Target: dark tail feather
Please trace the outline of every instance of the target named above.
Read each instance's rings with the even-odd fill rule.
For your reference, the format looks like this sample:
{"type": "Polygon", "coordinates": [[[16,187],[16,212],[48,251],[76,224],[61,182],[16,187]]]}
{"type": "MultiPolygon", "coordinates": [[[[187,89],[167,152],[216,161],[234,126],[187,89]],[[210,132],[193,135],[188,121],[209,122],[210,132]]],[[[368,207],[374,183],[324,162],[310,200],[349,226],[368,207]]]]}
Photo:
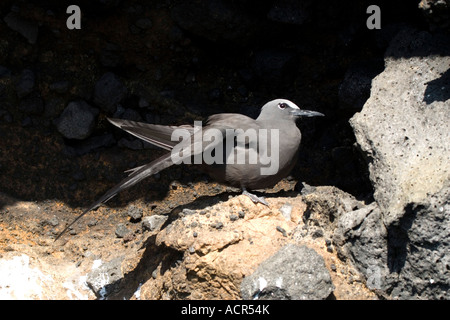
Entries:
{"type": "Polygon", "coordinates": [[[179,142],[172,140],[172,136],[173,132],[177,129],[182,129],[186,130],[192,134],[194,133],[194,128],[188,125],[176,126],[171,126],[151,124],[120,119],[115,119],[107,118],[109,122],[127,132],[149,143],[167,150],[172,150],[175,145],[179,142]]]}
{"type": "Polygon", "coordinates": [[[128,177],[124,179],[118,184],[107,192],[99,199],[93,203],[81,214],[72,222],[56,237],[55,241],[59,239],[69,228],[86,214],[90,211],[98,207],[103,203],[108,201],[120,192],[134,185],[149,176],[157,173],[173,164],[171,157],[171,152],[161,157],[146,165],[134,169],[138,170],[133,171],[128,177]]]}

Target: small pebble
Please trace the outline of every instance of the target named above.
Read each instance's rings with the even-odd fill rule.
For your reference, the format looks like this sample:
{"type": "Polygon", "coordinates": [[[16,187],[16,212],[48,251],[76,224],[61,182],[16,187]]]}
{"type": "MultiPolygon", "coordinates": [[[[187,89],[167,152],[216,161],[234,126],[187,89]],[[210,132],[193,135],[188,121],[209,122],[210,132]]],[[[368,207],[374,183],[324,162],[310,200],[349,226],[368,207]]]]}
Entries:
{"type": "Polygon", "coordinates": [[[223,223],[221,222],[218,222],[214,223],[210,226],[217,229],[218,229],[218,230],[222,228],[223,227],[223,223]]]}
{"type": "Polygon", "coordinates": [[[185,215],[192,215],[196,213],[196,211],[191,209],[185,208],[182,210],[182,213],[185,215]]]}
{"type": "Polygon", "coordinates": [[[291,219],[292,205],[288,203],[285,203],[279,210],[285,219],[288,221],[291,219]]]}
{"type": "Polygon", "coordinates": [[[327,249],[328,252],[332,253],[333,251],[332,244],[331,240],[327,239],[325,241],[327,249]]]}
{"type": "Polygon", "coordinates": [[[276,229],[278,231],[285,237],[287,237],[287,233],[285,229],[280,226],[277,226],[276,229]]]}
{"type": "Polygon", "coordinates": [[[124,243],[126,243],[132,241],[135,237],[133,233],[131,232],[130,232],[126,234],[125,235],[123,238],[124,243]]]}
{"type": "Polygon", "coordinates": [[[51,225],[54,227],[58,226],[59,225],[59,221],[58,221],[57,217],[54,217],[52,218],[48,221],[50,224],[51,225]]]}
{"type": "Polygon", "coordinates": [[[128,230],[124,224],[120,224],[116,226],[115,234],[118,238],[122,238],[126,236],[130,231],[128,230]]]}
{"type": "Polygon", "coordinates": [[[318,237],[323,237],[323,231],[321,229],[317,229],[313,231],[312,235],[311,235],[313,239],[320,238],[318,237]]]}
{"type": "Polygon", "coordinates": [[[132,222],[136,222],[140,221],[143,215],[143,210],[132,205],[133,206],[130,206],[127,212],[127,213],[130,218],[131,223],[132,222]]]}

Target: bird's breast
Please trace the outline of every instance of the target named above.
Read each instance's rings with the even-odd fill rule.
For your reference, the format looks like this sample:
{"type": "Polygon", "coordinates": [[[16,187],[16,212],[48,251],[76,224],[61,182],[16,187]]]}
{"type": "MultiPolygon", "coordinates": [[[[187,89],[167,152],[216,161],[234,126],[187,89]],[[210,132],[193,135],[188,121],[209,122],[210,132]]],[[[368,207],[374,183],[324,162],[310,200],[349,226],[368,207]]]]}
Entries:
{"type": "Polygon", "coordinates": [[[301,137],[300,132],[296,126],[281,125],[274,128],[268,127],[262,129],[258,134],[257,143],[248,143],[244,145],[236,144],[231,152],[226,152],[225,163],[219,170],[213,169],[212,175],[218,174],[215,179],[220,178],[230,185],[252,189],[259,189],[271,187],[288,175],[296,163],[301,137]]]}

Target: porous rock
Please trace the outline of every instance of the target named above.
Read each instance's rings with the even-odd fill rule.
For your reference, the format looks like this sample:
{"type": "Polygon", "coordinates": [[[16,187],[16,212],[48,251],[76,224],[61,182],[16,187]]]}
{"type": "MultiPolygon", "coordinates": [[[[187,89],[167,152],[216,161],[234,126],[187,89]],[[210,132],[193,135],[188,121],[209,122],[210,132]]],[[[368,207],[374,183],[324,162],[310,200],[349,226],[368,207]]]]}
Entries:
{"type": "Polygon", "coordinates": [[[318,300],[327,299],[334,289],[329,272],[325,265],[323,258],[312,249],[305,246],[299,246],[292,244],[287,244],[271,257],[260,264],[254,273],[243,279],[241,286],[241,291],[243,299],[256,299],[260,300],[269,299],[318,300]]]}
{"type": "Polygon", "coordinates": [[[120,280],[123,276],[121,269],[121,264],[124,258],[125,257],[117,257],[108,262],[103,263],[99,266],[94,268],[87,276],[86,282],[91,289],[93,290],[97,297],[102,298],[106,298],[110,294],[115,291],[120,280]]]}
{"type": "Polygon", "coordinates": [[[59,118],[55,120],[55,124],[58,130],[65,138],[82,140],[90,136],[95,126],[95,122],[98,110],[90,106],[89,104],[82,100],[78,100],[69,103],[62,113],[59,118]]]}
{"type": "Polygon", "coordinates": [[[361,270],[368,270],[368,261],[372,260],[371,266],[379,266],[382,281],[389,286],[381,286],[387,293],[400,298],[423,298],[427,299],[448,298],[450,287],[449,274],[450,244],[448,240],[450,232],[449,206],[450,166],[450,133],[447,129],[450,116],[450,86],[448,80],[450,69],[450,42],[447,36],[404,28],[392,41],[385,55],[385,70],[373,80],[371,94],[362,111],[354,116],[350,121],[355,133],[357,141],[368,163],[371,181],[375,189],[374,198],[379,209],[371,208],[360,227],[361,234],[350,241],[358,246],[351,249],[361,270]],[[368,234],[372,239],[370,246],[377,249],[363,258],[361,243],[368,234]],[[367,217],[371,217],[372,225],[367,221],[367,217]],[[386,269],[390,275],[384,277],[386,269]],[[384,252],[379,250],[384,244],[384,252]],[[378,251],[378,259],[373,259],[378,251]]]}
{"type": "Polygon", "coordinates": [[[127,92],[127,89],[119,78],[115,74],[111,72],[107,72],[99,79],[95,85],[94,92],[94,100],[95,104],[99,106],[102,110],[112,115],[116,110],[118,105],[125,96],[127,92]]]}
{"type": "Polygon", "coordinates": [[[37,23],[25,19],[15,12],[11,12],[5,16],[4,20],[8,27],[17,32],[27,39],[30,44],[35,44],[37,41],[38,33],[39,29],[37,23]]]}

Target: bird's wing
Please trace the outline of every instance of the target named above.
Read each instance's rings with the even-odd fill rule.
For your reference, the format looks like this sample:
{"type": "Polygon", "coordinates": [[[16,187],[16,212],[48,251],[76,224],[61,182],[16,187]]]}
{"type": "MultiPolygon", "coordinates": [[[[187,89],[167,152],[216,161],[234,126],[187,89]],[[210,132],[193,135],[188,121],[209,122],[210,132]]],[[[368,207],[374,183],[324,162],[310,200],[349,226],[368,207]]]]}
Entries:
{"type": "MultiPolygon", "coordinates": [[[[150,124],[126,120],[108,118],[109,121],[116,126],[137,137],[149,143],[170,151],[180,142],[178,141],[172,141],[172,135],[175,130],[180,129],[186,130],[189,134],[193,135],[196,128],[190,125],[174,126],[169,126],[150,124]]],[[[212,128],[219,130],[223,133],[223,137],[225,137],[226,129],[241,129],[245,131],[250,128],[257,129],[259,128],[257,122],[253,119],[241,114],[224,113],[210,116],[203,131],[203,135],[208,135],[207,129],[212,128]]],[[[196,142],[194,139],[192,153],[195,154],[203,148],[195,148],[194,145],[196,142]]],[[[133,172],[139,169],[140,167],[132,169],[128,170],[133,172]]],[[[203,142],[203,147],[205,146],[206,142],[203,142]]]]}
{"type": "Polygon", "coordinates": [[[170,126],[151,124],[127,120],[107,118],[109,122],[116,126],[137,137],[145,141],[154,145],[170,151],[179,141],[171,141],[172,133],[177,129],[185,129],[192,134],[195,128],[189,125],[183,126],[170,126]]]}
{"type": "MultiPolygon", "coordinates": [[[[211,115],[207,120],[206,125],[204,132],[208,133],[208,129],[212,128],[220,130],[222,132],[222,136],[227,139],[231,138],[237,140],[242,136],[246,135],[250,132],[247,130],[254,130],[255,133],[258,134],[258,130],[261,129],[260,124],[255,120],[247,116],[241,114],[227,113],[211,115]]],[[[251,146],[254,147],[257,151],[258,145],[256,144],[251,146]]],[[[246,148],[250,147],[247,143],[246,148]]]]}
{"type": "Polygon", "coordinates": [[[149,176],[157,173],[173,164],[171,157],[171,153],[168,153],[146,165],[136,168],[129,176],[124,179],[119,183],[108,191],[100,198],[94,202],[80,215],[72,222],[56,237],[55,241],[63,234],[76,222],[87,213],[92,210],[98,207],[112,198],[120,192],[134,185],[149,176]]]}
{"type": "Polygon", "coordinates": [[[243,129],[244,131],[250,128],[256,129],[260,127],[259,126],[255,119],[249,117],[241,114],[229,113],[223,113],[221,114],[216,114],[209,117],[206,122],[206,127],[226,127],[232,129],[243,129]]]}

